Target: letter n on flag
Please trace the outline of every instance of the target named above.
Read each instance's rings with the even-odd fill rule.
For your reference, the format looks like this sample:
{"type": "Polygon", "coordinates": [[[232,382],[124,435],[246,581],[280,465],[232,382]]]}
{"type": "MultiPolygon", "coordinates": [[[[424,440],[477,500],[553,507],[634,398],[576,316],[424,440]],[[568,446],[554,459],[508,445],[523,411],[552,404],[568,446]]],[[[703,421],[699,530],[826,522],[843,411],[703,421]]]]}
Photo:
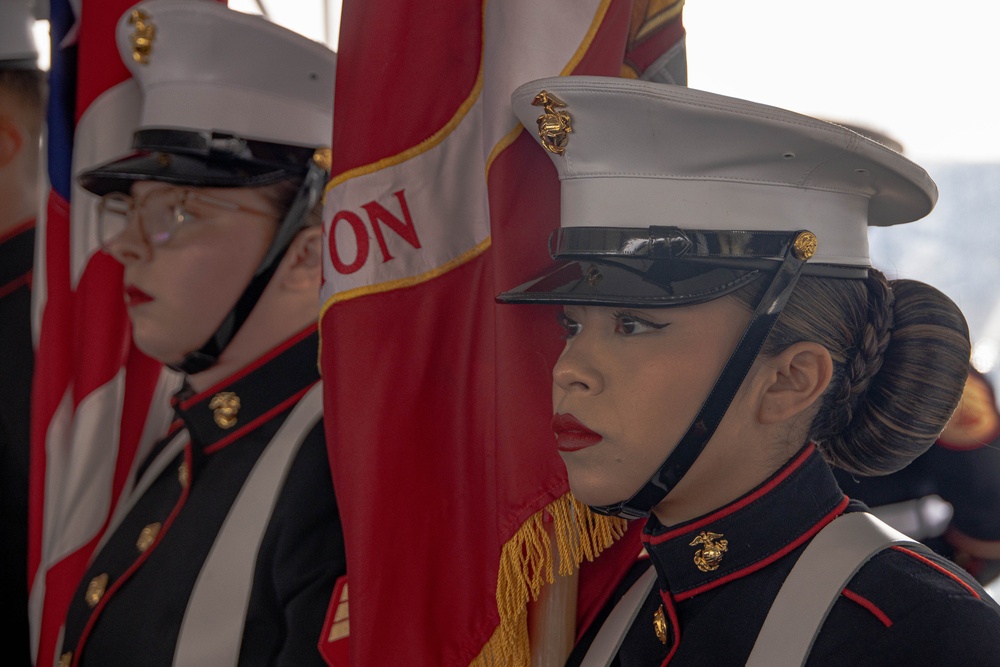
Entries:
{"type": "Polygon", "coordinates": [[[494,297],[548,266],[547,236],[559,224],[558,183],[553,166],[509,110],[510,92],[531,79],[570,73],[618,76],[669,70],[663,58],[683,63],[682,1],[538,0],[345,0],[340,36],[334,130],[333,175],[326,198],[321,367],[325,385],[325,421],[348,552],[351,664],[431,666],[528,664],[528,603],[552,576],[554,562],[567,575],[581,565],[576,625],[582,630],[640,548],[621,520],[599,517],[571,497],[551,430],[551,367],[562,345],[552,309],[495,305],[494,297]]]}
{"type": "Polygon", "coordinates": [[[33,313],[37,339],[33,393],[29,529],[29,609],[35,665],[53,665],[58,636],[69,601],[118,499],[131,481],[132,463],[166,431],[170,397],[177,377],[133,348],[122,293],[122,267],[98,248],[94,223],[95,199],[75,184],[78,171],[127,151],[138,116],[139,94],[118,54],[114,36],[116,22],[134,0],[51,0],[50,11],[52,46],[47,151],[49,185],[46,207],[39,220],[33,313]]]}

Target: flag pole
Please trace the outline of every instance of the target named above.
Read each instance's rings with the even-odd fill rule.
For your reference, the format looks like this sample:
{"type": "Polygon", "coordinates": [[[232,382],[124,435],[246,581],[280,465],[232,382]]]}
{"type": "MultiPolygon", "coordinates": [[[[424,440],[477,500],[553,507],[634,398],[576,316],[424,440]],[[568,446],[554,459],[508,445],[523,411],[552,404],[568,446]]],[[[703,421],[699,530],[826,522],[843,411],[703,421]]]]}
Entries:
{"type": "MultiPolygon", "coordinates": [[[[529,621],[529,635],[531,651],[531,667],[549,667],[553,665],[564,665],[575,643],[577,598],[579,570],[575,565],[569,575],[559,575],[560,554],[558,549],[553,549],[553,569],[555,573],[554,582],[543,585],[537,599],[529,603],[528,615],[529,621]]],[[[555,544],[554,522],[548,521],[544,525],[549,535],[550,543],[555,544]]]]}

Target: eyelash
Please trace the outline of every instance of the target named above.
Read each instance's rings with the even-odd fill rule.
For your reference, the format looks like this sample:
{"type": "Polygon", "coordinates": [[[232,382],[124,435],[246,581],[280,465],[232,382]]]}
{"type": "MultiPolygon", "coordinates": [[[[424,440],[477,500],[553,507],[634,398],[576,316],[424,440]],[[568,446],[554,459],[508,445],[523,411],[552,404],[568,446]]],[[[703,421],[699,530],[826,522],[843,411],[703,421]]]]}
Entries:
{"type": "MultiPolygon", "coordinates": [[[[616,333],[626,333],[620,329],[623,320],[629,320],[643,327],[654,330],[661,330],[668,326],[668,323],[655,323],[634,314],[633,312],[625,310],[619,310],[612,313],[611,318],[614,323],[616,333]]],[[[563,330],[563,339],[568,340],[577,335],[580,331],[581,325],[573,320],[563,312],[557,314],[558,321],[563,330]]]]}

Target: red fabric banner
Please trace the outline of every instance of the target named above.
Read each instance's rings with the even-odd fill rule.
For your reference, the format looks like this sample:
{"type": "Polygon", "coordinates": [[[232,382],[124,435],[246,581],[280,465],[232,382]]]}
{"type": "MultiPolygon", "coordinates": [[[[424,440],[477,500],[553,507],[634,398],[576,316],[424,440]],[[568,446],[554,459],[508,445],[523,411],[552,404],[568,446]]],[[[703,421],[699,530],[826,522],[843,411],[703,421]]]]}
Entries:
{"type": "Polygon", "coordinates": [[[526,604],[548,577],[558,552],[564,569],[582,562],[577,623],[586,624],[640,549],[634,528],[611,549],[623,525],[590,513],[571,498],[551,430],[550,371],[561,345],[552,309],[497,306],[493,297],[548,265],[547,236],[560,223],[556,171],[509,111],[509,93],[527,80],[560,74],[619,75],[637,32],[632,26],[657,14],[661,24],[640,35],[645,42],[667,26],[671,38],[659,40],[665,50],[680,39],[680,2],[631,3],[627,0],[486,3],[476,0],[345,0],[340,34],[333,147],[333,179],[327,194],[321,361],[325,390],[325,421],[348,552],[351,664],[461,665],[526,663],[526,604]],[[545,536],[545,523],[555,524],[555,540],[545,536]]]}

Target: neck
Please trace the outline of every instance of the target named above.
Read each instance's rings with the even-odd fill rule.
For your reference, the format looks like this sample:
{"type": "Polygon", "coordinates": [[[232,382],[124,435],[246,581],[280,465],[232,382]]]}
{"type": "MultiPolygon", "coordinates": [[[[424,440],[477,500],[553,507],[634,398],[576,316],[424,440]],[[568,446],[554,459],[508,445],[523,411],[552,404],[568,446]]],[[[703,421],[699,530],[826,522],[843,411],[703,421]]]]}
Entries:
{"type": "Polygon", "coordinates": [[[205,371],[187,377],[190,385],[196,392],[204,391],[250,364],[281,343],[317,321],[317,294],[280,293],[280,285],[268,284],[258,303],[240,329],[223,351],[217,363],[205,371]]]}
{"type": "Polygon", "coordinates": [[[781,434],[777,430],[763,427],[744,429],[737,433],[726,427],[728,416],[688,472],[667,496],[653,509],[653,513],[664,526],[677,525],[705,515],[734,501],[761,484],[786,463],[798,450],[804,440],[787,439],[788,433],[781,434]]]}

